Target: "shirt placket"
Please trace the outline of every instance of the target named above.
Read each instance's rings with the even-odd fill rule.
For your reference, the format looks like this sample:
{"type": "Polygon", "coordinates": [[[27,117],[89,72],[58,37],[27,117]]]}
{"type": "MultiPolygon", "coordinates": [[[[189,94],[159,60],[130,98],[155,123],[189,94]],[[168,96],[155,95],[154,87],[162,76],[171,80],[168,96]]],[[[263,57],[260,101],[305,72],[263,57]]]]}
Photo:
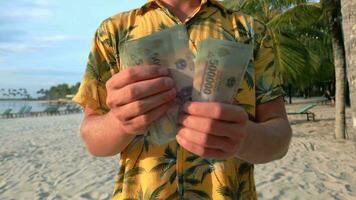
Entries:
{"type": "MultiPolygon", "coordinates": [[[[184,184],[184,172],[185,164],[186,154],[184,149],[178,145],[176,153],[177,155],[176,168],[177,174],[176,179],[177,177],[177,186],[178,198],[180,199],[184,199],[184,189],[185,191],[184,184]]],[[[183,22],[182,22],[172,13],[166,8],[158,1],[154,2],[160,7],[161,11],[165,14],[176,24],[185,24],[187,23],[198,14],[202,7],[206,2],[207,1],[202,0],[202,4],[195,10],[191,16],[187,17],[187,19],[183,22]]],[[[189,30],[187,30],[189,41],[191,43],[192,43],[191,39],[189,35],[189,30]]]]}

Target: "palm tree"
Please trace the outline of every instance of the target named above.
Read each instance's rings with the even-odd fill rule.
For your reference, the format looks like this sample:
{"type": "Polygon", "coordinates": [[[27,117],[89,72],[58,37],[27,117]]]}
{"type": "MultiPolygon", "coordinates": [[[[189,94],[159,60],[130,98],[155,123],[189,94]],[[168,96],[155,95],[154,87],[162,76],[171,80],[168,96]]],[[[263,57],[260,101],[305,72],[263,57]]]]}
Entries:
{"type": "Polygon", "coordinates": [[[247,14],[254,16],[257,21],[262,23],[265,28],[265,32],[262,37],[270,36],[271,38],[275,56],[273,65],[275,66],[277,74],[281,77],[282,81],[285,86],[297,85],[301,89],[306,88],[319,80],[320,74],[324,74],[326,66],[330,67],[331,65],[329,53],[322,53],[326,46],[330,46],[330,39],[332,45],[336,84],[336,105],[335,138],[346,138],[345,117],[345,68],[341,29],[340,20],[340,5],[338,0],[322,0],[321,3],[310,3],[306,0],[268,0],[264,1],[256,0],[244,0],[234,4],[227,0],[225,2],[230,5],[241,10],[247,14]],[[323,55],[329,56],[328,58],[323,55]]]}
{"type": "Polygon", "coordinates": [[[347,71],[349,83],[349,88],[351,99],[351,104],[353,119],[354,127],[356,127],[356,56],[355,58],[356,52],[356,43],[355,45],[356,37],[355,27],[356,19],[356,14],[354,11],[356,8],[356,4],[355,0],[341,0],[341,8],[343,19],[343,23],[344,41],[346,53],[346,57],[348,68],[347,66],[347,71]]]}
{"type": "Polygon", "coordinates": [[[332,37],[332,41],[333,53],[335,69],[335,81],[336,85],[335,104],[335,139],[347,139],[346,130],[345,103],[346,101],[345,89],[346,83],[346,74],[345,51],[343,37],[341,19],[341,7],[340,0],[321,0],[321,4],[324,10],[324,13],[329,23],[329,27],[332,37]]]}
{"type": "MultiPolygon", "coordinates": [[[[325,72],[325,67],[331,68],[331,65],[322,65],[322,60],[320,57],[320,50],[325,50],[327,40],[323,36],[326,30],[314,25],[319,23],[322,15],[322,10],[319,3],[310,3],[306,0],[270,0],[266,1],[254,0],[242,0],[238,1],[226,0],[223,3],[231,8],[239,10],[254,17],[257,23],[262,25],[263,30],[261,35],[257,35],[257,37],[269,40],[274,53],[274,57],[269,66],[274,66],[278,75],[286,88],[304,90],[320,80],[320,73],[325,72]]],[[[324,78],[331,78],[326,76],[321,76],[324,78]]]]}
{"type": "Polygon", "coordinates": [[[39,96],[40,95],[41,96],[37,98],[42,99],[43,99],[47,98],[48,92],[49,91],[42,88],[36,92],[39,96]]]}
{"type": "Polygon", "coordinates": [[[1,87],[0,92],[4,93],[6,91],[4,90],[6,89],[2,88],[1,87]]]}

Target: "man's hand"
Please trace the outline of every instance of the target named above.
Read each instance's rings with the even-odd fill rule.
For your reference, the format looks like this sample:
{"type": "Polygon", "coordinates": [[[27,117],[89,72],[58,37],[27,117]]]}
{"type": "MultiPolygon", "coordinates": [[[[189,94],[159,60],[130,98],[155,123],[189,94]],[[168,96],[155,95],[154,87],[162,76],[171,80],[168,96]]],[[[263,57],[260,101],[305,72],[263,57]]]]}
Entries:
{"type": "Polygon", "coordinates": [[[199,156],[223,159],[235,155],[246,136],[246,132],[248,120],[248,116],[245,110],[241,107],[234,105],[220,103],[190,102],[185,105],[183,109],[183,113],[180,115],[178,121],[179,127],[176,138],[180,145],[187,150],[199,156]]]}
{"type": "Polygon", "coordinates": [[[168,110],[176,96],[176,91],[174,87],[174,81],[168,76],[170,71],[166,68],[155,66],[147,66],[143,67],[131,67],[115,75],[109,80],[108,80],[106,85],[107,91],[107,104],[111,111],[109,114],[118,121],[125,132],[129,134],[135,134],[146,129],[152,122],[160,117],[168,110]]]}

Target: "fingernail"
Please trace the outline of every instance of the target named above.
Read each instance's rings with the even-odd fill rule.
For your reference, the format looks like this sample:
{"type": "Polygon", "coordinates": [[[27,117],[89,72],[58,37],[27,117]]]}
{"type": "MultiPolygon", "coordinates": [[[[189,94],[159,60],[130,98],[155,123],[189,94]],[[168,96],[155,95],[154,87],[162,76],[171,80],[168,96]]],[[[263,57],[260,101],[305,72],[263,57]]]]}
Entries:
{"type": "Polygon", "coordinates": [[[170,88],[171,87],[173,87],[174,83],[174,81],[170,78],[166,78],[165,81],[166,86],[170,88]]]}
{"type": "Polygon", "coordinates": [[[169,73],[169,72],[168,68],[161,67],[159,70],[159,73],[162,75],[168,75],[169,73]]]}

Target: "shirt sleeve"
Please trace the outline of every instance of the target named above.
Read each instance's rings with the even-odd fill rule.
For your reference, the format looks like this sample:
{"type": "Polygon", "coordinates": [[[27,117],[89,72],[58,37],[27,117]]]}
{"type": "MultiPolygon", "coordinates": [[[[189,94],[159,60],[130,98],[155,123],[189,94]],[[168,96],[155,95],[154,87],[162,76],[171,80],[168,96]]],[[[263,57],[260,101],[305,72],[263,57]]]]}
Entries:
{"type": "Polygon", "coordinates": [[[116,53],[114,45],[115,43],[115,30],[112,23],[111,23],[110,19],[107,19],[97,28],[91,47],[86,67],[79,89],[77,93],[72,100],[76,103],[80,104],[83,108],[88,107],[92,109],[95,113],[102,114],[108,112],[108,108],[106,104],[106,100],[107,94],[105,85],[107,80],[111,77],[111,71],[117,71],[117,58],[118,53],[116,53]]]}
{"type": "Polygon", "coordinates": [[[265,103],[273,100],[279,97],[285,95],[281,85],[281,81],[279,77],[276,72],[275,65],[274,55],[273,44],[272,40],[270,36],[265,34],[263,25],[258,22],[254,21],[254,27],[255,49],[254,62],[255,70],[256,92],[256,105],[265,103]]]}

